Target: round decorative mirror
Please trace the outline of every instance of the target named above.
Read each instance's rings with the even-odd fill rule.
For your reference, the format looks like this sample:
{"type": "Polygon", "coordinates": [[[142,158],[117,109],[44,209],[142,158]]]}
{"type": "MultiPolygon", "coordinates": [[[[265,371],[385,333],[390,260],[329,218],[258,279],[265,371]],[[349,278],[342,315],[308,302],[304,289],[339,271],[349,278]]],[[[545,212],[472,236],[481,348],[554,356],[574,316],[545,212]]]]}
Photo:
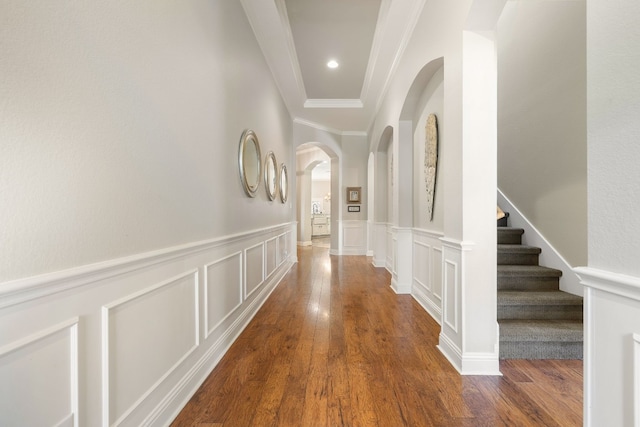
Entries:
{"type": "Polygon", "coordinates": [[[277,164],[276,160],[275,155],[272,151],[269,151],[265,159],[265,172],[264,170],[265,185],[267,193],[269,200],[274,200],[276,196],[277,186],[278,188],[277,175],[277,164]]]}
{"type": "Polygon", "coordinates": [[[238,157],[240,177],[244,189],[249,197],[255,197],[257,191],[261,180],[261,149],[256,134],[251,130],[245,130],[242,135],[240,140],[238,157]]]}
{"type": "Polygon", "coordinates": [[[280,184],[279,187],[280,198],[282,203],[286,203],[288,196],[288,174],[286,166],[283,163],[280,168],[279,181],[280,184]]]}

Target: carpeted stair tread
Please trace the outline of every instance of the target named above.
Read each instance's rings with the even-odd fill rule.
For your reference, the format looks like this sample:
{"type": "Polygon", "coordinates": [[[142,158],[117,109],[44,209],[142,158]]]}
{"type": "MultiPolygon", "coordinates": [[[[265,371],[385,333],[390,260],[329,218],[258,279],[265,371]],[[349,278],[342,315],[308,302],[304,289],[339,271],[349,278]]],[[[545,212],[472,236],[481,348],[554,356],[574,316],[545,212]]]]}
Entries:
{"type": "Polygon", "coordinates": [[[536,265],[497,265],[497,273],[498,277],[511,277],[515,276],[522,277],[562,277],[562,271],[557,269],[536,265]]]}
{"type": "Polygon", "coordinates": [[[507,290],[528,292],[533,291],[559,291],[559,280],[562,275],[562,271],[556,269],[535,265],[497,265],[497,285],[499,291],[507,290]]]}
{"type": "Polygon", "coordinates": [[[497,244],[520,244],[524,231],[522,228],[502,227],[498,227],[497,240],[497,244]]]}
{"type": "Polygon", "coordinates": [[[528,292],[514,291],[510,291],[498,291],[497,295],[498,305],[542,305],[546,306],[553,305],[582,305],[583,301],[582,297],[560,291],[532,291],[528,292]]]}
{"type": "Polygon", "coordinates": [[[520,254],[522,253],[529,254],[540,254],[542,250],[538,247],[529,246],[518,244],[498,244],[498,253],[516,253],[520,254]]]}
{"type": "Polygon", "coordinates": [[[539,255],[541,252],[541,248],[517,244],[497,244],[497,265],[539,265],[539,255]]]}
{"type": "Polygon", "coordinates": [[[543,320],[503,320],[499,322],[500,328],[500,342],[507,342],[520,341],[527,342],[582,342],[583,338],[583,324],[581,321],[543,320]]]}

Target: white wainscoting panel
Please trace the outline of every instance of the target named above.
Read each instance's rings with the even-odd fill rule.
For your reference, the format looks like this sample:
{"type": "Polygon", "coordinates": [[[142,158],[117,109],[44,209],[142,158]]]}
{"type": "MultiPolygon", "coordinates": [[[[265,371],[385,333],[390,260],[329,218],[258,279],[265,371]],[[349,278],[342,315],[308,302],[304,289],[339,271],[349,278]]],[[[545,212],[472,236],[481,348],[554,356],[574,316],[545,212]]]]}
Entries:
{"type": "Polygon", "coordinates": [[[343,255],[366,255],[367,250],[366,248],[367,242],[366,221],[354,220],[344,220],[340,222],[342,229],[343,242],[341,254],[343,255]]]}
{"type": "Polygon", "coordinates": [[[266,259],[265,263],[266,271],[265,277],[269,277],[275,270],[277,266],[277,257],[278,253],[277,244],[277,236],[266,241],[266,259]]]}
{"type": "Polygon", "coordinates": [[[264,262],[265,258],[264,253],[265,244],[262,241],[261,243],[245,250],[245,274],[246,278],[245,289],[245,298],[249,297],[255,290],[257,290],[264,281],[265,277],[265,271],[264,262]]]}
{"type": "Polygon", "coordinates": [[[277,265],[280,266],[283,262],[287,260],[288,256],[288,244],[289,236],[285,233],[278,236],[277,247],[278,252],[277,255],[277,265]]]}
{"type": "Polygon", "coordinates": [[[199,344],[198,285],[198,273],[196,269],[165,281],[106,305],[103,310],[103,332],[104,352],[103,367],[104,393],[105,425],[119,425],[125,422],[127,418],[146,397],[184,360],[192,353],[199,344]]]}
{"type": "Polygon", "coordinates": [[[443,255],[442,260],[443,269],[442,312],[442,325],[438,347],[459,372],[462,368],[462,359],[463,355],[462,336],[460,329],[462,321],[462,301],[460,300],[462,287],[461,278],[461,271],[463,259],[463,243],[446,238],[441,238],[443,255]]]}
{"type": "Polygon", "coordinates": [[[458,332],[458,327],[460,322],[459,315],[459,290],[457,284],[459,280],[459,264],[451,260],[444,260],[444,282],[446,291],[444,301],[444,322],[456,335],[458,332]]]}
{"type": "Polygon", "coordinates": [[[431,292],[431,283],[429,279],[429,272],[431,261],[430,259],[431,255],[431,246],[423,242],[415,241],[414,244],[414,285],[421,289],[424,292],[431,292]]]}
{"type": "Polygon", "coordinates": [[[236,310],[241,306],[243,299],[242,272],[242,252],[237,252],[206,265],[204,269],[204,299],[205,305],[204,314],[206,339],[226,319],[236,310]]]}
{"type": "Polygon", "coordinates": [[[0,348],[0,426],[25,426],[70,425],[77,424],[78,398],[78,319],[74,318],[63,323],[25,337],[19,341],[11,343],[0,348]]]}
{"type": "Polygon", "coordinates": [[[295,235],[296,225],[292,222],[135,255],[0,284],[0,426],[42,425],[63,427],[82,426],[168,426],[219,361],[293,264],[293,257],[283,252],[282,236],[289,240],[295,235]],[[273,264],[280,257],[270,277],[265,281],[267,241],[273,248],[273,264]]]}
{"type": "Polygon", "coordinates": [[[424,230],[414,229],[413,233],[414,237],[413,253],[414,259],[414,272],[412,293],[414,297],[437,322],[441,324],[442,312],[442,249],[440,240],[441,234],[424,230]]]}

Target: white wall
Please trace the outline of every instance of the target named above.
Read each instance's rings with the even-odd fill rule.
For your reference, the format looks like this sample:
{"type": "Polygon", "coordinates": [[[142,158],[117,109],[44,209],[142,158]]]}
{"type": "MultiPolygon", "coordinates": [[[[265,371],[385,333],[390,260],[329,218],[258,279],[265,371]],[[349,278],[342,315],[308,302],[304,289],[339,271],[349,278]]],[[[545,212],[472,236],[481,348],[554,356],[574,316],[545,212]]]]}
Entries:
{"type": "Polygon", "coordinates": [[[498,186],[505,195],[544,236],[572,266],[583,265],[587,259],[587,155],[586,132],[586,1],[508,1],[498,24],[498,142],[498,186]]]}
{"type": "Polygon", "coordinates": [[[239,2],[189,0],[182,2],[161,1],[138,3],[95,4],[84,1],[48,5],[5,1],[0,16],[0,164],[0,236],[0,396],[0,425],[120,425],[168,424],[254,314],[295,259],[294,172],[291,120],[239,2]],[[245,196],[238,176],[238,141],[244,128],[256,130],[264,154],[270,150],[290,169],[291,196],[286,204],[268,201],[263,185],[255,199],[245,196]]]}
{"type": "Polygon", "coordinates": [[[587,9],[588,217],[588,267],[577,269],[585,284],[585,426],[616,425],[640,425],[640,347],[638,335],[640,331],[640,248],[638,244],[640,233],[640,218],[637,213],[640,206],[640,170],[638,166],[640,159],[640,121],[640,79],[637,70],[640,66],[640,28],[637,24],[640,18],[640,3],[633,0],[621,0],[614,7],[606,0],[588,0],[587,9]]]}
{"type": "Polygon", "coordinates": [[[0,20],[4,42],[0,48],[2,112],[0,126],[3,206],[12,208],[0,210],[3,248],[0,254],[0,280],[14,279],[216,236],[290,221],[293,214],[292,204],[267,203],[264,191],[254,200],[243,194],[237,171],[238,140],[245,127],[255,129],[265,152],[273,149],[279,161],[292,166],[291,121],[240,6],[233,1],[207,2],[199,0],[177,3],[163,0],[149,4],[90,5],[86,2],[61,4],[43,8],[19,1],[5,2],[0,20]]]}

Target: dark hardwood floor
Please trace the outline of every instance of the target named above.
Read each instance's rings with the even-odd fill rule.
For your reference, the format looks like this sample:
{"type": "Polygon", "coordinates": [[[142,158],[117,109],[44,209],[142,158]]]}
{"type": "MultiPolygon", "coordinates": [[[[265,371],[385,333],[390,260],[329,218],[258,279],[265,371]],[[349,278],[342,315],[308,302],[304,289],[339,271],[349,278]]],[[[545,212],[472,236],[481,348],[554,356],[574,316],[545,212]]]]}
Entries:
{"type": "Polygon", "coordinates": [[[298,250],[299,261],[286,276],[248,326],[176,419],[172,426],[381,426],[582,426],[582,361],[539,361],[515,360],[501,362],[502,377],[460,376],[437,349],[439,326],[409,295],[397,295],[389,288],[390,276],[384,269],[374,268],[369,258],[357,256],[329,257],[327,247],[305,247],[298,250]]]}

